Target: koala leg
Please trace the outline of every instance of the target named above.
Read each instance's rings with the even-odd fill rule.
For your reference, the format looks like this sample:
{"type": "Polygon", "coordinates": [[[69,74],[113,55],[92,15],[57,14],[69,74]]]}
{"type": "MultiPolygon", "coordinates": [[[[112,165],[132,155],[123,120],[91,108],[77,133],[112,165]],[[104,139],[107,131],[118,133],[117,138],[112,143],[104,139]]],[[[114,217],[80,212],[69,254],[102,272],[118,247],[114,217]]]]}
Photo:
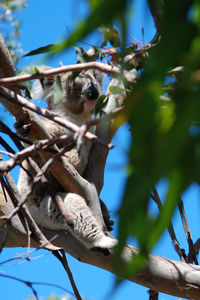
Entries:
{"type": "Polygon", "coordinates": [[[64,202],[69,211],[74,215],[73,227],[72,234],[83,242],[87,248],[111,248],[116,245],[116,240],[110,236],[105,233],[93,215],[92,212],[85,202],[84,198],[76,194],[69,193],[64,197],[64,202]]]}
{"type": "Polygon", "coordinates": [[[92,212],[85,202],[84,198],[76,194],[72,193],[60,193],[58,194],[63,200],[67,210],[72,217],[70,220],[70,224],[66,221],[53,200],[51,196],[48,195],[40,200],[38,208],[34,205],[29,205],[30,212],[31,212],[36,222],[40,225],[50,229],[61,230],[69,230],[73,235],[77,239],[89,249],[106,249],[113,248],[116,244],[116,240],[110,236],[108,232],[104,232],[102,228],[92,213],[92,212]]]}

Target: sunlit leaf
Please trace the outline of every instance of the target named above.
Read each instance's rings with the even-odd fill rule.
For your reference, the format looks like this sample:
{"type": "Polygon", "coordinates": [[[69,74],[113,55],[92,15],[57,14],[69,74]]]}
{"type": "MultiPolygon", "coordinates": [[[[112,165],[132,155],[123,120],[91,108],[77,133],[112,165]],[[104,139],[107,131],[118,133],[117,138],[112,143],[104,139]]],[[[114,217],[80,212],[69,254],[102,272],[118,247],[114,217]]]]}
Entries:
{"type": "Polygon", "coordinates": [[[124,92],[125,90],[122,88],[115,86],[111,86],[110,85],[109,90],[112,94],[120,94],[124,92]]]}
{"type": "Polygon", "coordinates": [[[121,45],[120,36],[117,30],[115,29],[111,26],[106,26],[108,27],[102,26],[99,29],[99,30],[104,36],[104,41],[101,46],[102,47],[106,46],[107,42],[111,42],[109,43],[114,47],[119,47],[121,45]]]}

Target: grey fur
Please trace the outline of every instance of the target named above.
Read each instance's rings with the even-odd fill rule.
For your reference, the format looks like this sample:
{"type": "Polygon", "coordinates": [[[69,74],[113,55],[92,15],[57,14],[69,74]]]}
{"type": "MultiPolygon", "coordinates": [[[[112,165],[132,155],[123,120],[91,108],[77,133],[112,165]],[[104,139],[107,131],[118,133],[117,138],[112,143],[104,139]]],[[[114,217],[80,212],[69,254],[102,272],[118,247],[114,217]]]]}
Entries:
{"type": "MultiPolygon", "coordinates": [[[[112,247],[116,244],[116,240],[109,236],[104,230],[102,225],[98,223],[91,210],[86,203],[85,199],[76,194],[62,192],[56,180],[52,175],[47,173],[45,180],[41,181],[33,191],[27,202],[30,211],[38,224],[50,229],[61,230],[65,230],[69,231],[88,248],[108,248],[112,247]],[[52,182],[58,194],[63,200],[67,208],[73,216],[73,223],[69,226],[57,207],[49,191],[51,188],[52,182]]],[[[80,126],[92,117],[97,97],[101,92],[103,77],[102,73],[96,70],[88,70],[79,74],[73,78],[73,73],[66,73],[61,75],[60,80],[62,91],[62,99],[57,104],[55,97],[56,81],[56,77],[52,76],[43,80],[40,87],[43,97],[47,98],[48,109],[53,111],[61,117],[74,123],[80,126]],[[95,99],[92,98],[94,94],[95,99]]],[[[91,143],[85,140],[79,156],[76,149],[71,150],[65,154],[66,159],[76,168],[78,172],[82,175],[87,164],[91,143]]],[[[19,191],[25,198],[31,188],[32,179],[21,169],[18,184],[19,191]]],[[[48,131],[52,136],[64,134],[70,134],[69,130],[59,125],[48,119],[43,118],[44,125],[48,131]]],[[[42,165],[41,160],[37,156],[33,157],[37,165],[42,165]]],[[[30,170],[34,176],[34,172],[25,161],[23,166],[30,170]]]]}

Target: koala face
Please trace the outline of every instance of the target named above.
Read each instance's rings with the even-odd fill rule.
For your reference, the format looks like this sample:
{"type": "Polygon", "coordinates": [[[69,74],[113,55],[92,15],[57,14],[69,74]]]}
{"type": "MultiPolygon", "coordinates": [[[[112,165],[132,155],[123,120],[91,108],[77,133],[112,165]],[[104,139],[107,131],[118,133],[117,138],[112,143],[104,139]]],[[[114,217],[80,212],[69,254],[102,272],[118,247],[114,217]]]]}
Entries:
{"type": "Polygon", "coordinates": [[[61,81],[63,93],[63,97],[62,102],[63,106],[73,114],[78,115],[85,113],[91,114],[93,112],[98,96],[100,95],[102,82],[95,76],[97,72],[93,70],[88,71],[79,73],[73,80],[73,74],[65,74],[61,76],[61,81]]]}
{"type": "Polygon", "coordinates": [[[61,86],[63,95],[61,101],[56,104],[54,100],[55,81],[55,77],[45,78],[43,82],[44,94],[46,96],[48,104],[48,109],[65,114],[71,114],[76,116],[80,116],[84,115],[86,117],[91,115],[94,109],[97,99],[101,92],[103,77],[103,73],[96,70],[89,70],[81,72],[76,76],[74,76],[74,73],[70,72],[60,75],[61,86]]]}

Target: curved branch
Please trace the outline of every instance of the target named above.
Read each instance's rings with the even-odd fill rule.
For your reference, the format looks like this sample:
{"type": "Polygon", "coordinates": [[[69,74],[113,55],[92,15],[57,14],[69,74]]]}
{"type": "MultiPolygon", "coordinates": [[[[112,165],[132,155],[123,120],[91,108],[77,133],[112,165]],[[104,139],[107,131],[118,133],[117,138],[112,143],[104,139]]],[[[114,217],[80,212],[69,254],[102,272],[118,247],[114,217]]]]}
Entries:
{"type": "Polygon", "coordinates": [[[83,70],[94,69],[96,69],[106,73],[110,75],[120,75],[121,73],[122,72],[125,79],[128,83],[133,83],[135,82],[137,77],[136,75],[125,70],[122,71],[120,68],[115,66],[111,66],[107,64],[98,62],[89,62],[87,63],[82,63],[73,65],[63,66],[56,68],[51,68],[47,70],[42,71],[42,70],[38,73],[32,74],[28,74],[16,76],[0,79],[0,85],[3,86],[7,86],[14,85],[27,81],[35,79],[39,79],[50,76],[51,75],[55,75],[68,72],[72,72],[74,71],[79,72],[83,70]]]}

